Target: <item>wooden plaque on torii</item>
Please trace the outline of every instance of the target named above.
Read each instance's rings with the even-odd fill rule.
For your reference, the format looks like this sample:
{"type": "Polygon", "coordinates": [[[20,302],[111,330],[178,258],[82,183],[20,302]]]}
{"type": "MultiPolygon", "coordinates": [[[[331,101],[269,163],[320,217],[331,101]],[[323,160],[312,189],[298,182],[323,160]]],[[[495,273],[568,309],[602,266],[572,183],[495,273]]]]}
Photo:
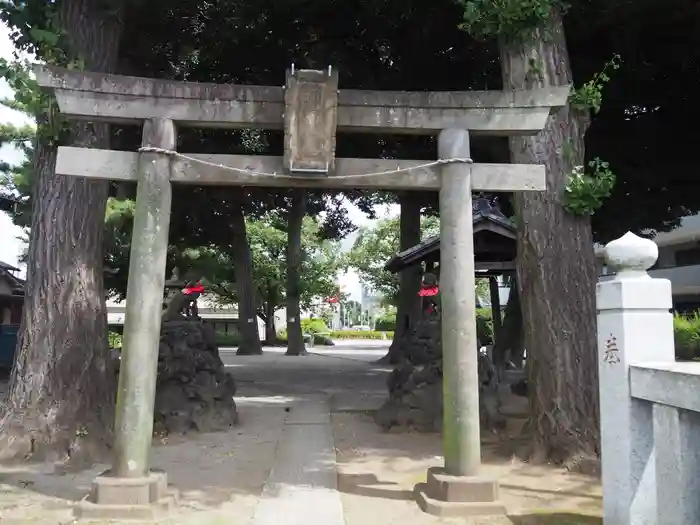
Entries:
{"type": "Polygon", "coordinates": [[[338,105],[338,74],[330,66],[327,71],[309,70],[297,70],[293,67],[287,71],[284,102],[284,131],[285,135],[283,164],[286,172],[291,175],[297,174],[307,177],[311,175],[327,176],[334,169],[335,159],[335,145],[338,105]]]}

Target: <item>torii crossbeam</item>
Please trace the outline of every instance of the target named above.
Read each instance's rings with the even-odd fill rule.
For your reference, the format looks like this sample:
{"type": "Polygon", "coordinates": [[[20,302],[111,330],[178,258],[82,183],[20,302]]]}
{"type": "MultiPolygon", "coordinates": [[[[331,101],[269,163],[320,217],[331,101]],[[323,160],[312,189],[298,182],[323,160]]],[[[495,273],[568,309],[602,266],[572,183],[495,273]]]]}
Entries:
{"type": "Polygon", "coordinates": [[[545,125],[551,109],[566,105],[569,87],[513,92],[398,92],[338,90],[336,71],[288,70],[285,87],[240,86],[177,82],[37,67],[35,71],[39,85],[54,90],[61,112],[72,118],[144,124],[142,147],[139,152],[59,147],[56,171],[60,175],[138,182],[127,293],[128,297],[119,385],[114,466],[111,478],[98,477],[90,500],[77,508],[81,516],[125,518],[123,508],[115,502],[132,503],[136,493],[141,516],[162,507],[166,474],[150,472],[149,465],[161,317],[161,296],[164,285],[173,182],[178,184],[414,190],[439,190],[441,237],[441,275],[444,396],[444,468],[429,471],[427,487],[416,492],[420,507],[434,514],[502,513],[505,509],[497,500],[497,482],[480,478],[480,441],[472,218],[472,191],[534,191],[546,189],[544,165],[472,164],[469,134],[510,135],[536,135],[545,125]],[[281,128],[285,130],[284,157],[189,154],[176,151],[176,125],[235,128],[281,128]],[[438,160],[431,163],[408,160],[354,159],[335,158],[335,130],[378,133],[438,134],[438,160]]]}

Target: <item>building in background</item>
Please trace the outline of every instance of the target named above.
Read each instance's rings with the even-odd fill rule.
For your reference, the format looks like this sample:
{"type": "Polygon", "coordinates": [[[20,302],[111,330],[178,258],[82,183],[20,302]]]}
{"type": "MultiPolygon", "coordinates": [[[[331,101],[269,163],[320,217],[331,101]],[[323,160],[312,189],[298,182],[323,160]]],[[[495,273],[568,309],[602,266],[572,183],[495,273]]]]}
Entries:
{"type": "Polygon", "coordinates": [[[383,297],[372,287],[365,283],[361,283],[360,314],[360,325],[373,328],[375,323],[376,317],[379,313],[381,309],[381,302],[383,297]]]}
{"type": "MultiPolygon", "coordinates": [[[[656,264],[652,267],[649,273],[652,277],[669,279],[672,284],[674,310],[685,313],[700,310],[700,215],[694,215],[683,218],[679,227],[669,232],[658,233],[653,240],[659,248],[659,257],[656,264]]],[[[601,276],[611,276],[613,271],[605,266],[603,246],[596,246],[596,255],[601,276]]]]}
{"type": "MultiPolygon", "coordinates": [[[[219,333],[232,334],[238,331],[239,316],[237,308],[233,305],[222,305],[217,303],[214,298],[205,294],[198,299],[198,316],[212,325],[219,333]]],[[[120,330],[124,323],[126,308],[126,300],[119,302],[114,299],[107,299],[108,325],[113,328],[120,330]]],[[[258,317],[256,320],[259,334],[262,341],[265,337],[265,324],[263,320],[258,317]]]]}
{"type": "Polygon", "coordinates": [[[20,327],[25,291],[25,282],[17,276],[21,269],[0,261],[0,369],[9,370],[13,365],[19,327],[20,327]]]}
{"type": "Polygon", "coordinates": [[[4,262],[0,261],[0,325],[19,325],[21,321],[22,310],[24,299],[25,281],[18,277],[20,269],[4,262]]]}

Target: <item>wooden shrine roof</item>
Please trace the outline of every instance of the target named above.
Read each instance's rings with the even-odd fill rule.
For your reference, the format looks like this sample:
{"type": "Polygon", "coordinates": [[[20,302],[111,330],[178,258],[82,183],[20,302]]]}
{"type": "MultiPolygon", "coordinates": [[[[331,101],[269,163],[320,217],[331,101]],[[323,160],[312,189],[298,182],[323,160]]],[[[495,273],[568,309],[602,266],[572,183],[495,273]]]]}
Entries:
{"type": "MultiPolygon", "coordinates": [[[[516,254],[516,229],[514,224],[493,204],[488,199],[480,198],[473,201],[474,252],[475,264],[475,270],[480,271],[494,271],[498,273],[514,269],[514,262],[516,254]]],[[[385,265],[385,269],[393,273],[397,273],[422,262],[439,262],[440,254],[440,235],[428,238],[416,245],[393,256],[385,265]]]]}

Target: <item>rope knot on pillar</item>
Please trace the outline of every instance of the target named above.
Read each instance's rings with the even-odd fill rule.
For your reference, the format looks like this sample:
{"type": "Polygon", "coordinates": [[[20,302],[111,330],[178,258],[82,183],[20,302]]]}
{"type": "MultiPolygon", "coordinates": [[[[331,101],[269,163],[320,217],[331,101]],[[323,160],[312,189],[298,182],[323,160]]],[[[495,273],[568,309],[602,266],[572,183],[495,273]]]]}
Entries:
{"type": "Polygon", "coordinates": [[[474,162],[472,158],[466,157],[460,157],[456,158],[439,159],[435,162],[437,165],[460,164],[473,164],[474,162]]]}
{"type": "Polygon", "coordinates": [[[151,146],[143,146],[138,149],[138,153],[155,153],[173,157],[177,156],[177,152],[169,149],[151,146]]]}

